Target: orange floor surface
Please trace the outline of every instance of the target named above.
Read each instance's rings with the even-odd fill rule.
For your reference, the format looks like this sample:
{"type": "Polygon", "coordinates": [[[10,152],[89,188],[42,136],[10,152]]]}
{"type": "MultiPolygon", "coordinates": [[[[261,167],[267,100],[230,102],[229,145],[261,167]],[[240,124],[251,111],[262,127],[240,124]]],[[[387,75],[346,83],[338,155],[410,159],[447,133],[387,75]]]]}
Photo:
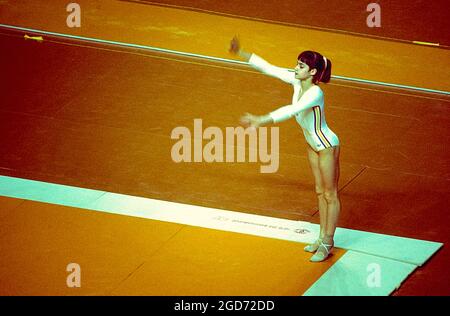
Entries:
{"type": "MultiPolygon", "coordinates": [[[[308,164],[302,136],[295,122],[280,123],[280,170],[274,174],[259,174],[259,164],[174,164],[170,156],[170,132],[177,126],[192,127],[194,118],[202,118],[205,126],[236,126],[242,112],[265,113],[289,102],[291,90],[288,86],[261,75],[247,67],[133,50],[126,50],[52,38],[45,39],[43,43],[23,40],[23,33],[2,31],[0,45],[6,47],[0,65],[8,81],[1,84],[2,104],[0,111],[0,174],[5,175],[263,215],[319,222],[313,180],[308,164]]],[[[450,174],[447,145],[449,141],[450,97],[334,81],[325,86],[327,121],[342,141],[340,190],[342,209],[339,226],[354,229],[448,243],[450,235],[448,206],[450,174]]],[[[67,13],[47,2],[39,6],[39,15],[34,2],[19,2],[14,6],[3,0],[10,9],[0,11],[1,23],[156,46],[228,58],[227,47],[229,37],[239,32],[247,49],[256,51],[275,64],[289,66],[290,58],[306,47],[316,47],[332,60],[335,74],[418,86],[449,91],[447,50],[331,33],[189,11],[183,13],[184,19],[176,20],[180,10],[125,2],[80,2],[85,11],[84,26],[78,30],[69,29],[64,24],[67,13]],[[436,56],[437,63],[417,75],[430,55],[436,56]],[[309,34],[304,44],[292,46],[292,37],[309,34]],[[350,62],[348,55],[354,56],[360,49],[363,53],[350,62]],[[227,29],[222,32],[214,31],[215,26],[227,29]]],[[[394,295],[449,295],[449,279],[445,274],[450,256],[445,245],[426,265],[418,269],[394,295]]],[[[132,293],[148,278],[153,278],[151,270],[143,269],[143,279],[130,278],[125,292],[132,293]]],[[[121,276],[146,260],[136,255],[132,260],[117,265],[121,276]]],[[[107,222],[134,221],[133,225],[152,226],[153,222],[100,214],[107,222]]],[[[72,210],[73,221],[97,221],[97,217],[80,210],[72,210]]],[[[57,207],[25,202],[35,213],[56,212],[57,207]]],[[[107,278],[111,270],[105,270],[102,288],[110,290],[121,279],[107,278]]],[[[212,233],[184,227],[188,239],[212,233]]],[[[168,228],[164,235],[180,230],[179,224],[157,223],[168,228]]],[[[25,222],[19,230],[40,233],[37,227],[25,222]]],[[[18,202],[2,198],[2,208],[14,207],[18,202]]],[[[82,236],[80,245],[90,245],[94,235],[82,236]]],[[[20,213],[8,211],[0,219],[20,217],[20,213]]],[[[143,244],[154,242],[143,232],[139,232],[143,244]]],[[[16,241],[31,245],[30,236],[23,235],[16,241]]],[[[239,236],[254,244],[260,240],[250,236],[239,236]]],[[[223,242],[219,236],[229,233],[213,232],[218,243],[223,242]]],[[[218,255],[223,249],[209,249],[211,256],[218,255]]],[[[166,255],[172,254],[179,245],[173,244],[166,255]]],[[[133,240],[134,230],[122,232],[133,240]]],[[[103,251],[120,256],[113,247],[103,251]]],[[[288,242],[290,251],[299,246],[288,242]]],[[[268,240],[274,248],[280,241],[268,240]]],[[[292,265],[289,271],[305,268],[292,265]]],[[[265,274],[271,267],[266,266],[260,269],[265,274]]],[[[46,239],[39,234],[43,248],[46,239]]]]}
{"type": "Polygon", "coordinates": [[[82,9],[81,28],[71,28],[66,25],[67,14],[65,1],[53,2],[29,1],[12,1],[8,0],[3,2],[0,17],[1,23],[61,33],[151,46],[225,58],[233,58],[228,52],[229,40],[238,33],[245,49],[258,53],[275,64],[286,67],[294,67],[299,53],[304,50],[311,49],[321,52],[333,62],[333,74],[337,75],[449,91],[450,89],[447,73],[441,70],[448,67],[449,56],[448,50],[431,47],[414,45],[410,43],[387,41],[339,33],[335,33],[251,20],[180,9],[122,1],[82,0],[77,2],[82,9]],[[424,65],[430,64],[431,55],[433,66],[423,71],[424,65]]]}
{"type": "Polygon", "coordinates": [[[310,254],[303,251],[303,245],[298,243],[170,223],[91,211],[48,204],[1,197],[0,224],[4,231],[0,236],[0,251],[2,255],[0,295],[141,295],[202,296],[206,295],[221,296],[298,296],[307,290],[345,251],[337,248],[330,259],[321,264],[309,264],[310,254]],[[71,262],[80,266],[80,287],[67,287],[67,279],[72,280],[71,274],[74,270],[66,269],[71,262]]]}
{"type": "Polygon", "coordinates": [[[447,3],[442,0],[432,2],[421,0],[412,1],[408,0],[379,0],[375,2],[365,1],[327,1],[305,0],[301,1],[293,0],[268,0],[264,1],[254,0],[243,1],[239,0],[218,1],[212,0],[201,1],[191,0],[120,0],[125,1],[155,5],[160,5],[215,14],[239,17],[249,19],[322,30],[337,33],[350,34],[408,42],[415,41],[422,41],[440,44],[449,48],[450,42],[450,36],[445,30],[450,29],[450,22],[445,8],[447,3]],[[369,6],[374,3],[378,4],[381,15],[380,27],[368,27],[367,19],[374,9],[369,6]]]}

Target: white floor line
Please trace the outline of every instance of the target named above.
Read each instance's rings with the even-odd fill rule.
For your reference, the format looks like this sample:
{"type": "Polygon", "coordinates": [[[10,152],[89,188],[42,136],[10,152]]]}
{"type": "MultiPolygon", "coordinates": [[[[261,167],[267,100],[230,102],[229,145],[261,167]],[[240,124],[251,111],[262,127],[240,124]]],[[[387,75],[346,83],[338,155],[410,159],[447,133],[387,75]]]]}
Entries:
{"type": "Polygon", "coordinates": [[[401,262],[372,255],[364,254],[349,250],[341,258],[320,277],[303,295],[306,296],[385,296],[390,294],[400,286],[401,284],[417,267],[416,265],[401,262]]]}
{"type": "MultiPolygon", "coordinates": [[[[4,176],[0,176],[0,195],[16,198],[81,208],[91,210],[207,228],[305,243],[313,242],[318,234],[319,225],[307,222],[290,220],[185,204],[74,187],[4,176]]],[[[443,244],[434,242],[339,228],[336,230],[335,246],[350,251],[343,261],[339,260],[339,265],[328,271],[305,295],[331,295],[340,291],[350,291],[356,295],[389,295],[417,266],[421,265],[431,257],[443,244]],[[362,277],[366,280],[370,272],[366,269],[370,264],[379,265],[381,270],[388,272],[384,287],[366,288],[367,292],[361,291],[362,277]],[[332,282],[343,279],[346,285],[342,288],[332,282]],[[359,281],[349,288],[347,284],[352,278],[359,281]],[[351,257],[354,262],[361,262],[358,269],[352,267],[351,257]],[[395,272],[397,276],[392,279],[391,272],[395,272]],[[331,284],[332,288],[322,284],[331,284]]]]}

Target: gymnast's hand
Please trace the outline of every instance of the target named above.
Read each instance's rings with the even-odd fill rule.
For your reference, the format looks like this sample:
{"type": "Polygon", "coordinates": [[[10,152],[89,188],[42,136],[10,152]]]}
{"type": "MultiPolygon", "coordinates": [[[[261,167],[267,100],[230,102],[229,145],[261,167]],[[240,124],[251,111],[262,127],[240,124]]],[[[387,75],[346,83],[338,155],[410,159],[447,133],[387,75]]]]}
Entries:
{"type": "Polygon", "coordinates": [[[240,51],[240,43],[237,37],[238,36],[234,36],[230,43],[229,52],[235,55],[238,55],[240,51]]]}
{"type": "Polygon", "coordinates": [[[261,122],[259,116],[253,115],[249,113],[245,113],[240,119],[240,122],[244,127],[257,128],[261,125],[261,122]]]}
{"type": "Polygon", "coordinates": [[[239,56],[241,58],[247,62],[249,62],[249,61],[251,57],[251,53],[244,51],[241,47],[239,39],[238,40],[237,36],[234,36],[230,43],[229,51],[231,54],[239,56]]]}

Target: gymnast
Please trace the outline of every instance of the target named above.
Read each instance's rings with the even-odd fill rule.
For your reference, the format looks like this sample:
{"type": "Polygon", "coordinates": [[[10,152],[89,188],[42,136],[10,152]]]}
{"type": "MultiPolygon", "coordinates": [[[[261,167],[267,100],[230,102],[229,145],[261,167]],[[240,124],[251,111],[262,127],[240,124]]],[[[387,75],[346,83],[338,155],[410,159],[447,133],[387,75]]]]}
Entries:
{"type": "Polygon", "coordinates": [[[310,262],[321,262],[328,258],[334,245],[334,236],[340,211],[340,200],[338,192],[340,146],[338,137],[327,125],[324,112],[324,94],[318,83],[329,83],[331,75],[331,61],[316,51],[304,51],[298,55],[295,71],[292,71],[272,65],[254,53],[249,53],[242,50],[238,38],[234,37],[230,44],[229,52],[243,59],[260,72],[279,79],[293,86],[293,94],[291,104],[282,107],[266,115],[258,116],[246,112],[240,122],[247,127],[257,128],[266,125],[278,123],[294,117],[302,129],[307,145],[307,156],[315,181],[315,190],[317,195],[320,218],[320,230],[318,238],[314,243],[306,246],[303,250],[313,253],[310,262]]]}

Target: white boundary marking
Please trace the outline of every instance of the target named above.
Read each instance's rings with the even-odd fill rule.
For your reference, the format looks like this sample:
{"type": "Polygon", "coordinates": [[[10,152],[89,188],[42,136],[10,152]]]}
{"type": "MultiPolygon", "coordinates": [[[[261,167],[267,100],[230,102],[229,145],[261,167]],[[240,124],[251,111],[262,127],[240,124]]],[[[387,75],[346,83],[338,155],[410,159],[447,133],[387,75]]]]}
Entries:
{"type": "MultiPolygon", "coordinates": [[[[112,45],[125,47],[136,48],[173,54],[190,57],[194,57],[204,59],[229,63],[234,64],[248,65],[248,63],[235,60],[216,57],[185,52],[143,45],[99,39],[72,35],[34,29],[15,26],[12,25],[0,24],[0,27],[16,30],[31,32],[40,34],[80,40],[83,41],[112,45]]],[[[440,94],[445,95],[450,95],[450,92],[446,91],[398,84],[356,78],[334,75],[330,76],[333,78],[348,81],[391,87],[423,92],[440,94]]],[[[292,69],[287,69],[292,71],[292,69]]]]}
{"type": "MultiPolygon", "coordinates": [[[[305,243],[313,242],[318,234],[319,226],[312,223],[230,211],[153,199],[125,195],[43,182],[4,176],[0,176],[0,195],[9,197],[81,208],[91,210],[150,219],[206,228],[305,243]]],[[[339,228],[335,235],[336,246],[350,251],[335,263],[304,295],[389,295],[417,266],[421,265],[431,257],[443,244],[434,242],[339,228]],[[371,288],[362,283],[369,276],[366,267],[370,264],[379,264],[384,272],[383,282],[381,288],[371,288]]]]}

